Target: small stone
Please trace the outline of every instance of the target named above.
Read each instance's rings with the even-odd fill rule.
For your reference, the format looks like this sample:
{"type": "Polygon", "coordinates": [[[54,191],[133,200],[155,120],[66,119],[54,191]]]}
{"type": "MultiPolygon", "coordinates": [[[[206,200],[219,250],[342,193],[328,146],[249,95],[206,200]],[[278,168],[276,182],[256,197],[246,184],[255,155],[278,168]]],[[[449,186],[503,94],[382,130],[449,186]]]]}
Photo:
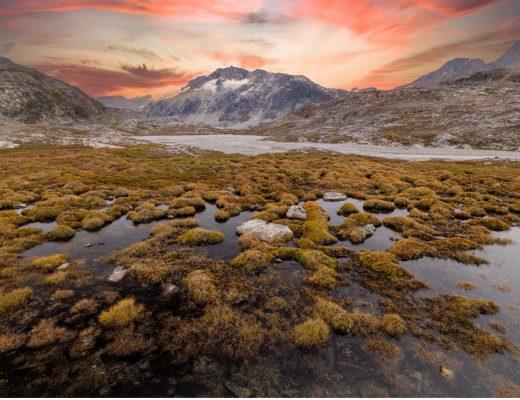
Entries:
{"type": "Polygon", "coordinates": [[[106,199],[108,201],[112,201],[116,198],[113,196],[107,196],[106,199]]]}
{"type": "Polygon", "coordinates": [[[440,372],[443,377],[449,380],[451,380],[453,379],[455,375],[454,371],[446,367],[442,366],[440,368],[440,372]]]}
{"type": "Polygon", "coordinates": [[[283,260],[279,258],[275,258],[274,262],[277,263],[282,263],[283,260]]]}
{"type": "Polygon", "coordinates": [[[67,262],[62,264],[58,267],[57,266],[57,270],[63,270],[67,269],[70,265],[71,264],[67,262]]]}
{"type": "Polygon", "coordinates": [[[306,212],[304,208],[304,207],[298,205],[294,205],[290,207],[289,208],[286,214],[287,218],[292,219],[302,220],[306,220],[307,219],[306,212]]]}
{"type": "Polygon", "coordinates": [[[120,266],[116,266],[111,275],[108,277],[108,281],[113,283],[117,283],[123,279],[129,271],[120,266]]]}
{"type": "Polygon", "coordinates": [[[28,205],[24,203],[18,203],[20,204],[16,204],[11,208],[16,209],[23,209],[28,207],[28,205]]]}
{"type": "Polygon", "coordinates": [[[344,193],[336,192],[326,192],[325,194],[324,192],[323,199],[325,201],[342,201],[347,199],[347,197],[344,193]]]}
{"type": "Polygon", "coordinates": [[[230,381],[225,380],[227,381],[224,382],[225,387],[234,395],[237,397],[242,398],[250,397],[252,396],[252,392],[250,389],[243,387],[237,385],[230,381]]]}
{"type": "Polygon", "coordinates": [[[178,294],[180,290],[179,287],[173,284],[169,283],[164,283],[166,284],[163,284],[162,296],[172,296],[178,294]]]}
{"type": "Polygon", "coordinates": [[[83,246],[87,248],[94,246],[93,245],[92,243],[88,243],[83,246]]]}
{"type": "Polygon", "coordinates": [[[232,194],[235,195],[237,194],[237,190],[233,187],[228,187],[226,190],[232,194]]]}
{"type": "Polygon", "coordinates": [[[367,224],[360,228],[366,235],[366,237],[370,237],[371,236],[375,233],[376,229],[376,227],[372,224],[367,224]]]}

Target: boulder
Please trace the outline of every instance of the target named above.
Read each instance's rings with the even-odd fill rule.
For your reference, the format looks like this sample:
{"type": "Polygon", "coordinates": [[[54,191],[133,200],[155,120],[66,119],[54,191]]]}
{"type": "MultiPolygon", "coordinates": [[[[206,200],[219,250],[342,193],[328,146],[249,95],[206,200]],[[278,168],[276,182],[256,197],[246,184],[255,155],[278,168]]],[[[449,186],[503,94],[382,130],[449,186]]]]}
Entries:
{"type": "Polygon", "coordinates": [[[325,201],[342,201],[347,199],[347,197],[344,193],[336,192],[326,192],[325,194],[324,192],[323,199],[325,201]]]}
{"type": "Polygon", "coordinates": [[[371,236],[375,233],[376,229],[376,227],[372,224],[367,224],[360,228],[365,234],[367,238],[371,236]]]}
{"type": "Polygon", "coordinates": [[[108,281],[113,283],[117,283],[123,279],[129,271],[120,266],[116,266],[111,275],[108,277],[108,281]]]}
{"type": "Polygon", "coordinates": [[[305,220],[307,219],[306,212],[303,206],[296,205],[292,205],[288,210],[286,214],[286,217],[290,219],[305,220]]]}
{"type": "Polygon", "coordinates": [[[289,227],[280,224],[268,223],[259,219],[253,219],[243,223],[237,227],[236,232],[239,236],[240,235],[250,232],[254,233],[262,240],[270,243],[275,242],[286,242],[293,238],[293,232],[289,227]]]}

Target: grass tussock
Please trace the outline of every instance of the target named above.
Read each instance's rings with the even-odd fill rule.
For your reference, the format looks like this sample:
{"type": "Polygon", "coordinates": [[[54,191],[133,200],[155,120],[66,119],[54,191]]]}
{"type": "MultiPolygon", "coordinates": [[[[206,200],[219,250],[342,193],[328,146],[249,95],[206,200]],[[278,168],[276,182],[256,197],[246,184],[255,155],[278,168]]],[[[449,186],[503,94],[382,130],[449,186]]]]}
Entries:
{"type": "Polygon", "coordinates": [[[129,325],[134,322],[144,310],[144,307],[140,304],[136,303],[135,299],[131,298],[127,298],[121,300],[99,315],[99,321],[103,326],[118,327],[129,325]]]}
{"type": "Polygon", "coordinates": [[[225,238],[221,232],[202,228],[194,228],[187,231],[180,235],[177,239],[177,243],[188,246],[195,246],[215,244],[222,242],[225,238]]]}

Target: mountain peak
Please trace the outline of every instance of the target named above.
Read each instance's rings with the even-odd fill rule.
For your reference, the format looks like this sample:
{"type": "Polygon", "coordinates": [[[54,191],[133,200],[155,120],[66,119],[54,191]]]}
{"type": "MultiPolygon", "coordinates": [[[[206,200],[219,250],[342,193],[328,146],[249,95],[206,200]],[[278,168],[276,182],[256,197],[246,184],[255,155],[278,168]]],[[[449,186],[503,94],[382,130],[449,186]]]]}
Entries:
{"type": "Polygon", "coordinates": [[[455,79],[464,78],[479,72],[483,72],[499,68],[516,68],[520,67],[520,41],[515,41],[507,51],[494,62],[487,64],[482,59],[457,58],[450,60],[438,69],[423,76],[412,82],[407,86],[429,86],[455,79]]]}
{"type": "Polygon", "coordinates": [[[495,68],[513,68],[520,67],[520,41],[517,41],[500,57],[492,64],[495,68]]]}
{"type": "Polygon", "coordinates": [[[225,68],[220,68],[207,75],[198,77],[189,82],[178,95],[153,102],[146,107],[146,111],[155,115],[167,115],[193,122],[202,122],[221,127],[240,128],[249,127],[272,121],[288,114],[305,104],[327,101],[347,92],[345,91],[324,88],[303,76],[269,72],[259,69],[252,71],[232,66],[225,68]]]}
{"type": "Polygon", "coordinates": [[[74,120],[87,119],[102,114],[105,110],[102,104],[87,95],[77,88],[42,73],[35,69],[19,65],[4,57],[0,57],[0,115],[31,123],[48,120],[74,120]]]}

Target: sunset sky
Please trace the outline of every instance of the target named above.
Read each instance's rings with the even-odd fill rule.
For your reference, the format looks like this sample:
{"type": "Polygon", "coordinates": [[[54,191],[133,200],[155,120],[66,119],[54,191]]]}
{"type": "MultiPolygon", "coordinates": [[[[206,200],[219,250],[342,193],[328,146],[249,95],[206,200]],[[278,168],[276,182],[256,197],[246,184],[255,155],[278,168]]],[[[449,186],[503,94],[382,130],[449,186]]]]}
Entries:
{"type": "Polygon", "coordinates": [[[128,97],[151,94],[157,97],[174,93],[192,78],[231,65],[252,69],[260,68],[275,72],[301,74],[326,87],[345,88],[375,86],[379,88],[390,88],[406,83],[456,57],[479,57],[488,62],[495,59],[520,37],[520,0],[219,0],[215,1],[191,0],[166,1],[152,0],[0,0],[0,54],[20,64],[29,65],[74,85],[92,95],[123,95],[128,97]]]}

